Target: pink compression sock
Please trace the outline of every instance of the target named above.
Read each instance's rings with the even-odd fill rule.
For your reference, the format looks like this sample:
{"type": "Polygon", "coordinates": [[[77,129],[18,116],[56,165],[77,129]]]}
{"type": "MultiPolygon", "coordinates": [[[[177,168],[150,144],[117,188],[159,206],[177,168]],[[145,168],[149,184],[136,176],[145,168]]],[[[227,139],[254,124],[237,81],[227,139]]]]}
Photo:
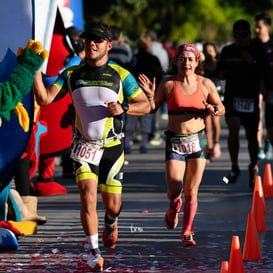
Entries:
{"type": "Polygon", "coordinates": [[[192,227],[192,225],[197,209],[198,205],[198,201],[192,202],[185,201],[184,206],[183,213],[184,211],[183,220],[183,229],[182,233],[184,233],[186,231],[191,231],[192,227]]]}

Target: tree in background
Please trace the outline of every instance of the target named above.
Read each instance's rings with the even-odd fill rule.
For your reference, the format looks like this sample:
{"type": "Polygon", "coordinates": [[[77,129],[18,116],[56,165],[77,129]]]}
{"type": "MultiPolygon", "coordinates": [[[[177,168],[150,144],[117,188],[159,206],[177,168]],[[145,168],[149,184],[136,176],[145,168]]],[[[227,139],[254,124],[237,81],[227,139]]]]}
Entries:
{"type": "Polygon", "coordinates": [[[273,15],[273,0],[267,0],[252,1],[246,0],[179,0],[108,0],[84,0],[84,11],[86,24],[93,20],[103,21],[111,25],[115,25],[121,28],[128,37],[133,40],[146,29],[154,29],[160,36],[168,40],[182,42],[212,41],[225,42],[231,40],[232,24],[238,19],[243,18],[252,22],[255,14],[264,11],[273,15]]]}

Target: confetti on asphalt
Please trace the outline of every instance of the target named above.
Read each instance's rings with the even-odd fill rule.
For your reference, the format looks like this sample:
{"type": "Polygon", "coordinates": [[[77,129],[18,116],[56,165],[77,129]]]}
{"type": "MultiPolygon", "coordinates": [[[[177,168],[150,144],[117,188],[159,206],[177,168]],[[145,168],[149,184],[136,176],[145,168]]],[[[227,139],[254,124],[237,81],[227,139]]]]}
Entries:
{"type": "Polygon", "coordinates": [[[223,182],[227,184],[229,183],[229,179],[227,177],[223,177],[223,182]]]}

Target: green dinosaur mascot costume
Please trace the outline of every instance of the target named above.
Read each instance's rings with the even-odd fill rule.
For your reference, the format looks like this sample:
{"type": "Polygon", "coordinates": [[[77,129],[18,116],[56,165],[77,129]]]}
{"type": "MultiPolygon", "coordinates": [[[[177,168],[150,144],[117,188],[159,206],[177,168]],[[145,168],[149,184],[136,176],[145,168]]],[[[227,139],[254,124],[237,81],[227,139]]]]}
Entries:
{"type": "Polygon", "coordinates": [[[48,52],[45,50],[41,52],[42,44],[37,41],[31,40],[27,43],[26,48],[19,48],[18,50],[17,63],[16,67],[5,83],[0,83],[0,115],[4,117],[9,122],[11,118],[11,111],[14,110],[18,116],[20,124],[24,131],[29,131],[29,120],[26,112],[21,102],[22,102],[23,96],[27,94],[31,89],[36,71],[40,68],[44,61],[48,56],[48,52]]]}
{"type": "MultiPolygon", "coordinates": [[[[18,160],[26,147],[22,147],[22,151],[12,151],[16,148],[11,139],[17,136],[16,129],[13,129],[9,126],[14,112],[16,113],[20,125],[19,130],[22,130],[30,135],[32,129],[29,115],[22,102],[25,96],[27,96],[31,89],[36,71],[40,68],[44,61],[48,56],[48,51],[44,50],[42,52],[42,44],[31,39],[27,44],[25,48],[19,48],[17,54],[17,63],[15,68],[6,81],[0,84],[0,131],[4,130],[5,132],[9,134],[5,139],[1,138],[0,149],[0,192],[8,185],[13,175],[14,161],[18,160]]],[[[15,141],[19,142],[18,137],[15,141]]]]}

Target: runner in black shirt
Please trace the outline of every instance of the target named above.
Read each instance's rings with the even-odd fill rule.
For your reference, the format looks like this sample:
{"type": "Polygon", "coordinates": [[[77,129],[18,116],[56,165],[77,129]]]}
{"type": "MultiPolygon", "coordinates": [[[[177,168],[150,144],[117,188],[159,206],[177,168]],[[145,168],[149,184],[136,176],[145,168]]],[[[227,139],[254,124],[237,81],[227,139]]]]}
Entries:
{"type": "Polygon", "coordinates": [[[233,26],[233,35],[235,42],[223,48],[220,54],[219,65],[220,78],[226,81],[224,100],[224,104],[226,108],[226,112],[225,116],[229,131],[228,142],[228,148],[232,165],[232,169],[228,177],[229,183],[234,183],[241,172],[238,165],[239,143],[239,135],[240,125],[244,126],[248,143],[248,148],[250,157],[249,172],[249,186],[253,189],[258,171],[258,148],[257,131],[260,118],[259,101],[259,94],[262,89],[263,81],[266,76],[267,61],[263,49],[251,41],[250,34],[251,34],[249,22],[241,19],[235,22],[233,26]]]}

